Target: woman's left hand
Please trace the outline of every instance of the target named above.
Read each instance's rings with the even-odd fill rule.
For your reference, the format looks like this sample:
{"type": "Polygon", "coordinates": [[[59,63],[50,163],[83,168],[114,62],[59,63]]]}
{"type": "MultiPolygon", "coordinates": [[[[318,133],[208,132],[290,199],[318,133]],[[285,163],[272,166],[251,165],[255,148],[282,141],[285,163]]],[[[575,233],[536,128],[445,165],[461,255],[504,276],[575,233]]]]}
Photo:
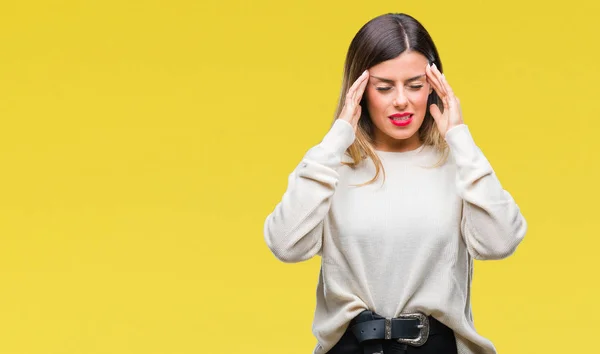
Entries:
{"type": "Polygon", "coordinates": [[[443,114],[439,107],[435,104],[430,105],[429,109],[437,125],[439,132],[444,138],[448,130],[458,125],[463,124],[462,113],[459,100],[454,94],[444,75],[440,72],[434,64],[431,66],[427,65],[426,70],[427,80],[433,87],[443,104],[443,114]]]}

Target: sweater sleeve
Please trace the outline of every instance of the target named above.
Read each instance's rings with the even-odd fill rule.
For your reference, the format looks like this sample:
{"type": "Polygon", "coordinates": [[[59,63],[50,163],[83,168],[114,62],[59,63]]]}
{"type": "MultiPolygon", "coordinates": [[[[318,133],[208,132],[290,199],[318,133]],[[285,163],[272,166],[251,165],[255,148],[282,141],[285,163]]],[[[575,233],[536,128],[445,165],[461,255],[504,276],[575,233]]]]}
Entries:
{"type": "Polygon", "coordinates": [[[289,176],[287,189],[281,200],[267,217],[264,224],[264,235],[266,243],[275,256],[283,262],[300,262],[311,258],[321,251],[323,227],[323,221],[330,208],[331,200],[339,180],[338,170],[345,152],[355,139],[355,131],[349,122],[337,119],[320,144],[316,145],[307,152],[300,163],[289,176]]]}
{"type": "Polygon", "coordinates": [[[447,132],[445,137],[457,167],[456,181],[458,193],[463,200],[463,206],[461,224],[461,231],[470,254],[476,259],[500,259],[505,258],[512,254],[525,235],[527,228],[527,223],[520,211],[519,207],[509,193],[502,187],[489,162],[474,142],[469,130],[465,123],[452,128],[447,132]]]}

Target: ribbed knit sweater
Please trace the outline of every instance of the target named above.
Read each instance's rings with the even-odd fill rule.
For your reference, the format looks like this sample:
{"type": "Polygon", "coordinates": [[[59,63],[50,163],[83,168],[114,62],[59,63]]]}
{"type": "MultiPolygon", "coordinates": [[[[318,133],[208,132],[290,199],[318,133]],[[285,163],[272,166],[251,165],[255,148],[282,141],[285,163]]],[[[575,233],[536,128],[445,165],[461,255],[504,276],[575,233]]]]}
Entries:
{"type": "Polygon", "coordinates": [[[264,236],[268,246],[277,258],[285,262],[300,262],[321,255],[321,268],[317,288],[317,298],[313,324],[313,333],[318,341],[313,354],[323,354],[332,348],[342,336],[352,318],[367,308],[385,317],[396,317],[401,313],[420,311],[434,317],[454,330],[459,354],[496,354],[494,344],[476,332],[471,311],[470,292],[474,259],[502,259],[512,254],[525,235],[527,224],[513,198],[501,185],[486,157],[474,142],[467,125],[463,124],[452,128],[445,135],[450,151],[448,160],[440,166],[433,167],[441,156],[432,146],[422,145],[414,150],[403,152],[376,151],[385,168],[385,180],[381,177],[376,183],[358,187],[352,186],[371,180],[375,174],[375,166],[369,158],[354,168],[341,164],[349,159],[345,152],[355,139],[354,129],[346,121],[336,120],[322,141],[308,151],[289,177],[287,191],[264,223],[264,236]]]}

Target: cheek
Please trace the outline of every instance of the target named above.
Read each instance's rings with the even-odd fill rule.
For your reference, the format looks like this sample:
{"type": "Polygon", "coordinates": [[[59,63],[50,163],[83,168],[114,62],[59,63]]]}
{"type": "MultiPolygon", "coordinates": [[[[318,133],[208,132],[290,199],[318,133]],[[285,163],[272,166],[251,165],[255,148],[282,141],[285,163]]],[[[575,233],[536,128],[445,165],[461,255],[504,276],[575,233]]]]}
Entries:
{"type": "Polygon", "coordinates": [[[416,109],[421,110],[425,110],[427,105],[427,101],[429,96],[428,90],[421,89],[420,91],[411,93],[411,100],[416,109]]]}
{"type": "Polygon", "coordinates": [[[390,103],[387,101],[386,97],[373,90],[368,92],[366,100],[368,108],[371,113],[371,115],[380,113],[382,110],[386,110],[390,103]]]}

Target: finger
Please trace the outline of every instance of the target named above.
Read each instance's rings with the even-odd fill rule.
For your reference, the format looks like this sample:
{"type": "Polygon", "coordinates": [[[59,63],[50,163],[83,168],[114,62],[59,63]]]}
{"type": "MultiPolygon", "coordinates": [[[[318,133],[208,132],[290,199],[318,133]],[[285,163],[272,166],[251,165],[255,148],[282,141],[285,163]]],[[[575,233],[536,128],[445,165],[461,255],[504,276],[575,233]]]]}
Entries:
{"type": "Polygon", "coordinates": [[[454,96],[453,90],[452,89],[446,79],[445,75],[443,73],[441,76],[442,83],[449,96],[454,96]]]}
{"type": "Polygon", "coordinates": [[[430,67],[431,76],[427,77],[433,85],[437,92],[439,97],[443,104],[444,112],[450,107],[451,102],[449,101],[448,94],[446,90],[442,81],[441,73],[436,69],[435,64],[430,67]]]}
{"type": "Polygon", "coordinates": [[[432,116],[436,122],[440,120],[442,116],[442,114],[439,108],[436,104],[431,104],[429,108],[432,116]]]}
{"type": "Polygon", "coordinates": [[[443,83],[442,76],[441,72],[438,69],[435,65],[434,63],[431,67],[431,70],[433,74],[433,76],[438,84],[441,90],[443,95],[445,96],[448,94],[445,87],[443,83]]]}
{"type": "Polygon", "coordinates": [[[438,96],[443,105],[445,111],[448,107],[448,103],[449,104],[447,97],[444,92],[439,86],[435,79],[429,79],[428,77],[428,82],[432,85],[438,96]]]}
{"type": "Polygon", "coordinates": [[[349,105],[353,103],[354,101],[354,94],[356,87],[355,88],[356,83],[356,81],[349,89],[346,94],[346,99],[345,101],[346,105],[349,105]]]}
{"type": "Polygon", "coordinates": [[[355,104],[359,104],[361,100],[367,85],[369,81],[368,76],[368,74],[367,74],[355,92],[355,104]]]}
{"type": "Polygon", "coordinates": [[[365,70],[357,80],[356,79],[350,88],[347,93],[347,98],[351,99],[349,100],[354,100],[356,91],[358,87],[367,76],[367,70],[365,70]]]}
{"type": "Polygon", "coordinates": [[[440,98],[444,95],[444,91],[443,91],[439,82],[432,71],[431,67],[427,66],[426,69],[427,80],[434,89],[440,98]]]}
{"type": "Polygon", "coordinates": [[[445,77],[446,76],[442,74],[441,78],[442,80],[442,84],[443,84],[448,95],[449,102],[450,104],[454,104],[454,103],[458,104],[458,100],[454,94],[453,90],[452,89],[447,81],[445,77]]]}
{"type": "Polygon", "coordinates": [[[353,97],[355,104],[359,104],[367,84],[368,84],[369,80],[369,78],[368,71],[365,71],[357,80],[357,84],[358,84],[354,91],[354,97],[353,97]]]}
{"type": "Polygon", "coordinates": [[[427,81],[440,98],[443,96],[443,92],[439,86],[435,81],[435,80],[431,78],[427,78],[427,81]]]}

